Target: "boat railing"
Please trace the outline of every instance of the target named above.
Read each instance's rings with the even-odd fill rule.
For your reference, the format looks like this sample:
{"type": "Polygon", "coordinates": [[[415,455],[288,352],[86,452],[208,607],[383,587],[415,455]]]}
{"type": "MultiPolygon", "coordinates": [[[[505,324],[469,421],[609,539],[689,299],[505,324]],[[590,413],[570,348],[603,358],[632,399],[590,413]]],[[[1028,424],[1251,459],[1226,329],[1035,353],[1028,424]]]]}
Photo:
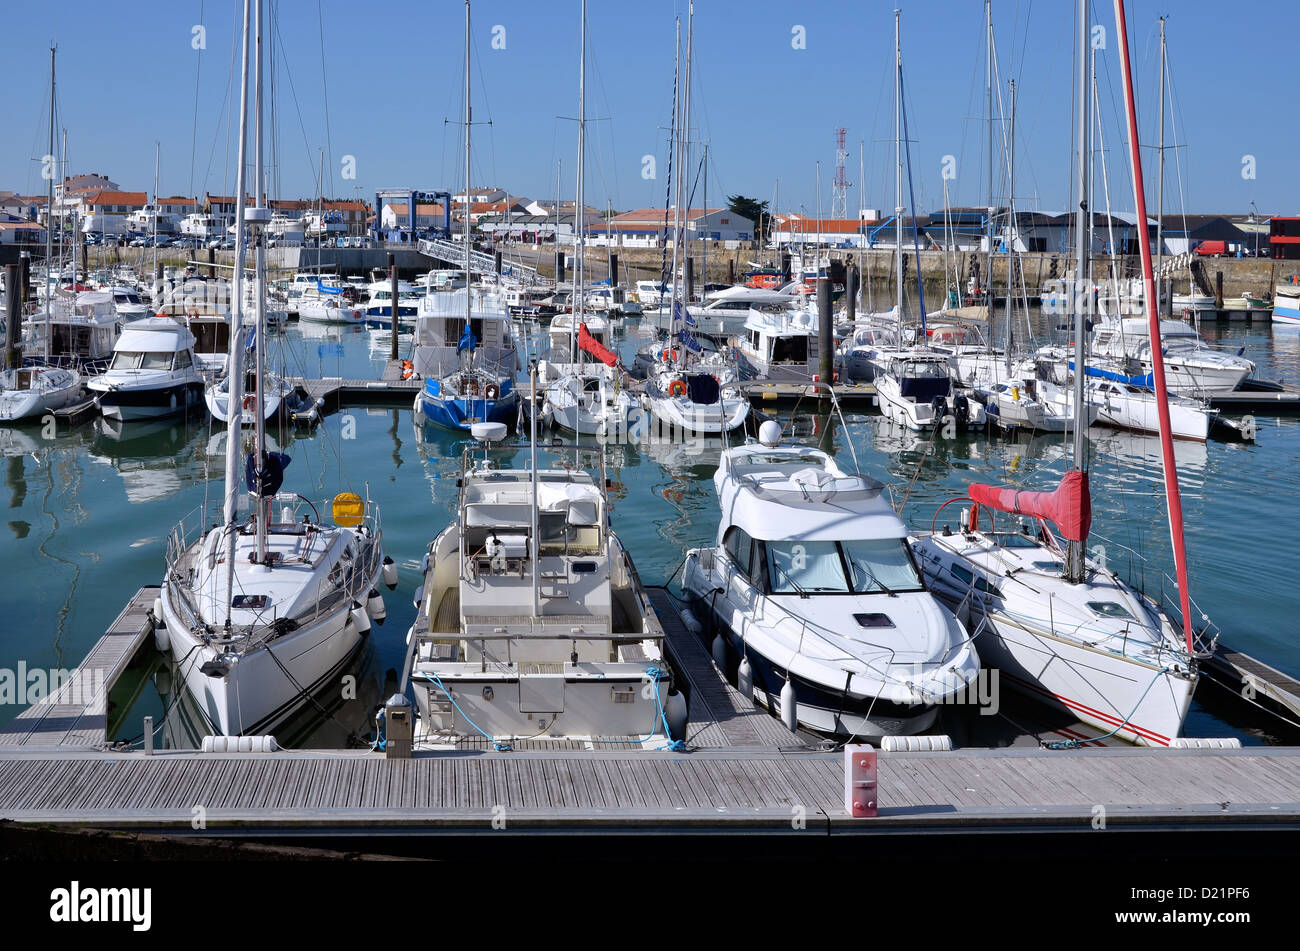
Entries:
{"type": "MultiPolygon", "coordinates": [[[[1145,583],[1135,586],[1132,577],[1133,569],[1130,563],[1128,583],[1131,587],[1137,587],[1142,597],[1155,606],[1158,613],[1163,614],[1176,630],[1185,629],[1177,583],[1165,570],[1153,565],[1160,583],[1160,591],[1157,599],[1145,594],[1145,583]]],[[[1222,631],[1189,594],[1188,601],[1192,610],[1197,617],[1193,619],[1193,648],[1196,656],[1210,656],[1214,651],[1222,631]],[[1202,625],[1199,630],[1195,630],[1195,622],[1198,618],[1202,625]]],[[[1109,538],[1094,530],[1089,534],[1128,554],[1144,566],[1152,564],[1146,556],[1127,545],[1109,538]]],[[[1186,649],[1171,651],[1185,661],[1186,649]]]]}

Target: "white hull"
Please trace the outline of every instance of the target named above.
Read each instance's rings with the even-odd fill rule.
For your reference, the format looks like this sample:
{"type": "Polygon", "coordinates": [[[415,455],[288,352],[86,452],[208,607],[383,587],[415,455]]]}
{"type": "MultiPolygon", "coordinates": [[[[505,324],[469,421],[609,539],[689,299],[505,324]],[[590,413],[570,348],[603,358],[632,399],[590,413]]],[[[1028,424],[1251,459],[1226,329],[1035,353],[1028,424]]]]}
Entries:
{"type": "Polygon", "coordinates": [[[1180,734],[1197,680],[1105,650],[1097,650],[1011,621],[995,613],[977,641],[983,664],[997,669],[1009,687],[1070,713],[1102,732],[1142,745],[1166,746],[1180,734]]]}
{"type": "Polygon", "coordinates": [[[16,422],[24,419],[39,418],[52,411],[68,405],[74,401],[81,391],[81,378],[75,371],[31,368],[27,370],[11,371],[0,375],[0,423],[16,422]],[[35,378],[22,387],[12,388],[16,374],[30,374],[35,378]],[[32,389],[31,382],[37,385],[32,389]]]}
{"type": "Polygon", "coordinates": [[[181,663],[180,671],[187,689],[202,712],[209,728],[216,735],[266,734],[309,701],[295,682],[310,693],[324,686],[324,680],[339,670],[359,647],[363,638],[349,618],[346,605],[315,623],[273,640],[269,647],[236,657],[223,677],[202,673],[203,664],[221,657],[214,648],[201,644],[169,611],[170,599],[163,597],[164,613],[172,655],[181,663]]]}

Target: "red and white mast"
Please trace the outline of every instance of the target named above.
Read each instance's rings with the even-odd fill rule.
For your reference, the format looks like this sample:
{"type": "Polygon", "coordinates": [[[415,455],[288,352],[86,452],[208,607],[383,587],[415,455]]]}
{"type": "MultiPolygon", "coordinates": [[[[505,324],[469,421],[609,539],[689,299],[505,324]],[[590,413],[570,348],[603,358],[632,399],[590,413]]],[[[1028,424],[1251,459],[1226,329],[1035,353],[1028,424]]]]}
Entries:
{"type": "Polygon", "coordinates": [[[1161,342],[1159,308],[1155,290],[1151,249],[1146,236],[1147,213],[1144,192],[1135,103],[1123,0],[1114,0],[1116,23],[1120,47],[1122,75],[1137,217],[1141,234],[1139,244],[1143,274],[1144,298],[1150,329],[1152,372],[1158,410],[1164,479],[1172,546],[1188,653],[1194,652],[1182,507],[1171,433],[1167,389],[1161,342]]]}

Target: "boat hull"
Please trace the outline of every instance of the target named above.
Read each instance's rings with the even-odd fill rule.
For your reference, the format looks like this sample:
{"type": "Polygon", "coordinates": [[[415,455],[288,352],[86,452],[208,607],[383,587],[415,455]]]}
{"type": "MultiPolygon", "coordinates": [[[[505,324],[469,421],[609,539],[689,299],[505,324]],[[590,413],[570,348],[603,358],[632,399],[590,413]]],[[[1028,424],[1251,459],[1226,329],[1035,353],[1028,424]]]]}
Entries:
{"type": "Polygon", "coordinates": [[[125,421],[164,418],[170,416],[197,412],[204,404],[203,383],[195,381],[152,388],[119,388],[111,390],[101,390],[97,399],[101,412],[105,417],[125,421]]]}

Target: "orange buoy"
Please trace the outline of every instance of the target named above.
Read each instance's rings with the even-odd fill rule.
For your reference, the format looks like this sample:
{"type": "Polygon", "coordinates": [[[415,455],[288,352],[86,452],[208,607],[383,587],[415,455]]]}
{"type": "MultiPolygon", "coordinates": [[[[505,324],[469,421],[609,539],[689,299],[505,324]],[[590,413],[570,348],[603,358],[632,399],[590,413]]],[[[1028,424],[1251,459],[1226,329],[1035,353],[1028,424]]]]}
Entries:
{"type": "Polygon", "coordinates": [[[685,395],[687,391],[686,383],[680,379],[675,379],[669,384],[668,391],[671,396],[677,397],[685,395]]]}

